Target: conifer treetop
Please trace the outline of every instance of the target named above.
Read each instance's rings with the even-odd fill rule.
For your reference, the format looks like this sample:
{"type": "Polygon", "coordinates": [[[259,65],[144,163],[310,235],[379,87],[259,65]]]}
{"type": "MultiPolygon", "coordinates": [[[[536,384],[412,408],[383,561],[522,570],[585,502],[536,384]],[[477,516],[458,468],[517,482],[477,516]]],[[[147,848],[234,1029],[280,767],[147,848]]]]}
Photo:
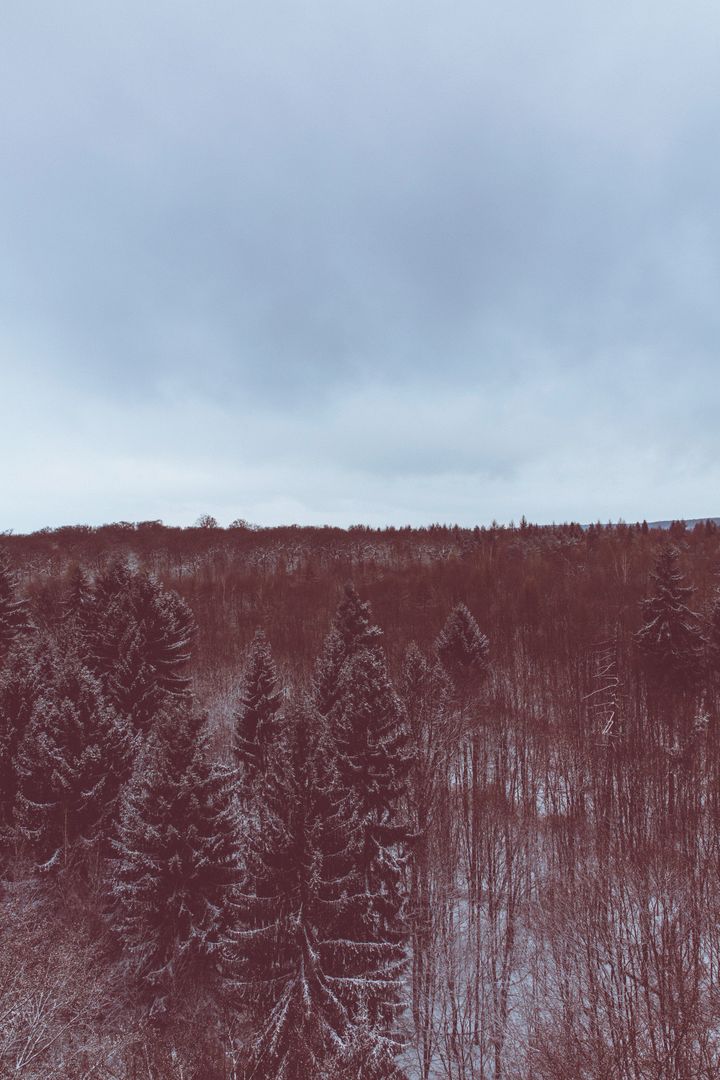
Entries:
{"type": "Polygon", "coordinates": [[[344,591],[316,664],[313,679],[314,692],[316,705],[323,715],[328,716],[338,700],[341,672],[346,661],[362,649],[374,649],[380,646],[382,639],[382,631],[373,621],[369,603],[361,600],[352,582],[347,582],[344,591]]]}
{"type": "Polygon", "coordinates": [[[700,616],[686,604],[695,591],[691,585],[687,585],[679,565],[680,553],[677,547],[671,543],[665,543],[662,548],[651,576],[654,583],[654,594],[642,602],[642,610],[645,622],[636,635],[637,647],[644,660],[648,677],[656,686],[679,691],[689,689],[696,684],[701,673],[704,660],[705,643],[700,616]]]}
{"type": "MultiPolygon", "coordinates": [[[[247,980],[248,998],[258,1010],[260,1021],[247,1076],[300,1078],[334,1076],[354,1043],[355,1027],[365,1013],[367,1002],[387,1001],[386,1015],[395,1015],[395,994],[404,963],[403,947],[368,936],[375,898],[367,889],[361,868],[364,830],[355,795],[341,783],[325,719],[306,701],[294,705],[282,741],[275,749],[275,759],[264,780],[257,818],[250,826],[247,849],[247,877],[239,902],[245,927],[236,936],[247,980]]],[[[391,1046],[390,1038],[377,1028],[374,1042],[391,1046]]]]}
{"type": "Polygon", "coordinates": [[[11,569],[9,560],[5,552],[0,552],[0,663],[5,658],[13,642],[17,635],[29,628],[28,607],[27,602],[17,596],[17,579],[15,573],[11,569]]]}
{"type": "Polygon", "coordinates": [[[458,603],[451,612],[437,639],[435,648],[438,658],[450,677],[457,690],[465,692],[475,689],[485,678],[489,669],[489,643],[487,638],[480,630],[474,617],[464,603],[458,603]]]}
{"type": "Polygon", "coordinates": [[[279,714],[285,693],[278,683],[278,673],[266,635],[258,628],[249,650],[238,710],[235,718],[233,738],[233,751],[236,758],[244,767],[247,778],[251,783],[266,769],[270,747],[280,728],[279,714]]]}
{"type": "Polygon", "coordinates": [[[228,940],[228,927],[233,915],[233,892],[239,880],[239,850],[236,814],[232,798],[231,772],[209,762],[205,718],[187,708],[161,717],[139,756],[133,775],[123,795],[115,848],[113,894],[115,902],[109,917],[111,927],[123,947],[129,975],[154,1015],[163,1015],[178,990],[189,978],[219,989],[222,982],[223,958],[228,940]]]}
{"type": "Polygon", "coordinates": [[[362,648],[374,647],[382,637],[382,629],[372,622],[372,615],[369,602],[361,600],[353,583],[348,581],[344,588],[343,596],[338,606],[333,623],[333,628],[339,636],[346,656],[350,655],[362,648]]]}
{"type": "Polygon", "coordinates": [[[119,789],[129,770],[134,744],[126,723],[105,699],[98,682],[76,657],[69,655],[60,659],[52,681],[38,696],[15,758],[17,781],[15,820],[17,832],[40,865],[47,869],[69,866],[77,855],[82,860],[83,851],[98,845],[105,846],[108,841],[119,789]]]}

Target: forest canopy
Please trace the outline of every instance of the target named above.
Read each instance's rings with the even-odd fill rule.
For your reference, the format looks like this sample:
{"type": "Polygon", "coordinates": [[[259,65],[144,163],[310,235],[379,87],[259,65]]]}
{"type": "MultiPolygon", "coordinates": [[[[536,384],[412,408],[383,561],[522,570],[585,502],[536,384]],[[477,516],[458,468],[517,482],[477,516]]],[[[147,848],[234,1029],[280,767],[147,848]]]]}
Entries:
{"type": "Polygon", "coordinates": [[[170,529],[157,522],[60,529],[0,538],[0,1069],[23,1076],[301,1080],[307,1077],[379,1080],[653,1080],[720,1076],[718,792],[720,788],[720,535],[714,521],[658,529],[639,524],[403,529],[220,528],[207,516],[191,529],[170,529]]]}

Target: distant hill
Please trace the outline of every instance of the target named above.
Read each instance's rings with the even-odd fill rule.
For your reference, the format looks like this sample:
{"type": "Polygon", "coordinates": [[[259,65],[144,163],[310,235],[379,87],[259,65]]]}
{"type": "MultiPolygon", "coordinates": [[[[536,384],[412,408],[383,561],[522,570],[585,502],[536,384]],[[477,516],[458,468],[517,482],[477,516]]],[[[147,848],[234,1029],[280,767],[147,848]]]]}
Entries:
{"type": "MultiPolygon", "coordinates": [[[[720,517],[711,517],[709,518],[685,519],[674,519],[677,520],[683,520],[685,524],[688,528],[692,528],[697,524],[705,524],[706,520],[720,526],[720,517]]],[[[659,521],[648,522],[648,528],[669,529],[673,522],[672,520],[661,520],[659,521]]]]}

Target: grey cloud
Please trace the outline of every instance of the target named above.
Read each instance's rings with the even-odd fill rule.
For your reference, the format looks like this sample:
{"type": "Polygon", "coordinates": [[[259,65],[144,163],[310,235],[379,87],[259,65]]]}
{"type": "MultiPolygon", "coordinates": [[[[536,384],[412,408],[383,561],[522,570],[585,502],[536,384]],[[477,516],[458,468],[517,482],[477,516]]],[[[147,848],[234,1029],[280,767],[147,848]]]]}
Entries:
{"type": "MultiPolygon", "coordinates": [[[[699,474],[713,498],[720,233],[716,137],[720,83],[716,54],[720,16],[710,3],[572,4],[379,3],[160,3],[54,4],[30,0],[6,14],[0,86],[0,305],[2,363],[18,372],[13,391],[27,406],[43,383],[54,386],[72,425],[48,406],[39,444],[14,423],[5,424],[5,455],[25,456],[24,484],[45,498],[35,454],[54,448],[66,501],[95,519],[102,485],[90,481],[92,461],[127,491],[115,516],[134,516],[132,472],[144,472],[134,498],[165,503],[168,516],[197,516],[182,488],[224,500],[213,475],[257,503],[258,513],[414,516],[610,516],[616,513],[657,516],[718,511],[686,504],[699,474]],[[669,466],[694,478],[663,491],[655,461],[669,466]],[[465,497],[476,480],[485,501],[465,497]],[[73,468],[89,496],[73,491],[73,468]]],[[[0,493],[20,507],[19,483],[7,477],[0,493]]]]}

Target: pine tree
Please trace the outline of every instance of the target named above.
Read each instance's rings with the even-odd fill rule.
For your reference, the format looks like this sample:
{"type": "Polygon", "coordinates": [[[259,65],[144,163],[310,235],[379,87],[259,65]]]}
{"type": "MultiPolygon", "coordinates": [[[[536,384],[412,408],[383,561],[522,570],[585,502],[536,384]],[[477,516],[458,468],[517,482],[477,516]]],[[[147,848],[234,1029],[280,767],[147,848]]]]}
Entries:
{"type": "Polygon", "coordinates": [[[191,658],[191,646],[197,631],[193,614],[188,605],[174,592],[163,589],[145,574],[137,578],[135,617],[145,629],[149,661],[156,673],[159,687],[170,699],[182,697],[189,689],[191,681],[187,668],[191,658]]]}
{"type": "Polygon", "coordinates": [[[381,643],[382,630],[373,623],[369,604],[361,600],[353,584],[348,582],[345,587],[343,596],[339,604],[329,633],[317,662],[314,677],[315,702],[322,715],[328,715],[337,701],[341,671],[346,660],[362,649],[373,649],[381,643]]]}
{"type": "Polygon", "coordinates": [[[5,659],[16,636],[29,627],[27,601],[17,598],[17,583],[15,574],[11,570],[8,558],[5,553],[0,552],[0,664],[5,659]]]}
{"type": "Polygon", "coordinates": [[[378,823],[392,814],[406,787],[406,780],[411,764],[407,723],[402,704],[391,683],[383,654],[380,650],[362,649],[346,661],[341,673],[338,702],[332,718],[339,758],[339,765],[343,781],[357,796],[361,814],[378,823]]]}
{"type": "Polygon", "coordinates": [[[278,675],[265,634],[259,629],[255,635],[249,654],[240,704],[234,723],[233,749],[236,760],[243,765],[246,780],[252,785],[259,774],[263,774],[267,766],[268,752],[278,733],[280,725],[279,713],[284,693],[278,687],[278,675]]]}
{"type": "MultiPolygon", "coordinates": [[[[275,749],[275,760],[264,781],[258,819],[251,825],[247,845],[247,880],[239,905],[246,928],[237,934],[248,1001],[254,1002],[258,1034],[246,1076],[292,1080],[328,1076],[348,1054],[358,1025],[367,1013],[368,1002],[386,1001],[386,1015],[396,1015],[398,982],[404,961],[403,947],[366,937],[375,898],[366,891],[359,864],[364,835],[354,796],[342,789],[334,765],[334,754],[319,713],[304,705],[289,720],[286,744],[275,749]]],[[[390,1052],[394,1047],[390,1033],[374,1029],[374,1044],[390,1052]]]]}
{"type": "Polygon", "coordinates": [[[473,692],[485,678],[489,669],[489,643],[487,637],[481,632],[475,619],[464,603],[458,603],[451,612],[436,642],[436,655],[451,679],[457,691],[463,696],[473,692]]]}
{"type": "Polygon", "coordinates": [[[412,762],[406,718],[400,700],[392,687],[382,650],[363,648],[345,662],[341,673],[338,701],[331,718],[332,729],[337,749],[339,773],[346,788],[355,795],[363,828],[363,846],[360,857],[360,868],[366,888],[375,895],[372,933],[376,939],[402,943],[406,935],[402,914],[404,899],[402,860],[399,856],[400,847],[408,836],[408,825],[400,820],[400,808],[412,762]]]}
{"type": "Polygon", "coordinates": [[[340,673],[346,657],[345,646],[339,633],[336,629],[332,628],[326,638],[321,652],[316,662],[313,680],[314,701],[320,713],[325,716],[329,716],[338,699],[340,673]]]}
{"type": "Polygon", "coordinates": [[[233,913],[232,896],[238,880],[239,853],[236,817],[232,799],[230,772],[209,762],[204,720],[188,711],[161,720],[140,755],[132,777],[123,794],[112,872],[112,894],[115,900],[108,919],[123,950],[128,973],[155,1018],[166,1014],[177,992],[190,983],[212,990],[221,987],[223,976],[223,953],[233,913]]]}
{"type": "Polygon", "coordinates": [[[42,693],[47,692],[54,678],[57,659],[49,639],[33,638],[19,638],[14,645],[0,674],[0,841],[4,844],[9,844],[17,787],[17,776],[15,768],[15,757],[38,700],[42,693]]]}
{"type": "Polygon", "coordinates": [[[154,669],[148,660],[145,638],[142,627],[136,623],[130,622],[121,640],[118,657],[107,675],[108,694],[119,712],[129,720],[136,731],[147,732],[162,709],[165,700],[154,669]]]}
{"type": "Polygon", "coordinates": [[[372,622],[372,615],[369,603],[361,600],[353,584],[348,582],[336,613],[333,625],[342,642],[347,657],[362,649],[372,648],[380,643],[382,632],[379,627],[372,622]]]}
{"type": "Polygon", "coordinates": [[[135,622],[130,603],[133,575],[126,560],[116,559],[108,564],[96,577],[94,583],[89,588],[87,580],[78,583],[75,589],[71,584],[67,594],[68,606],[68,617],[75,621],[77,625],[81,651],[89,667],[105,687],[120,654],[120,644],[130,625],[135,622]]]}
{"type": "Polygon", "coordinates": [[[641,603],[645,622],[636,635],[636,642],[644,663],[649,682],[654,689],[675,692],[682,692],[696,687],[702,673],[705,647],[700,617],[686,605],[695,590],[684,583],[684,577],[679,568],[679,550],[668,542],[661,549],[652,578],[655,584],[655,594],[641,603]]]}
{"type": "Polygon", "coordinates": [[[90,666],[100,679],[112,703],[126,715],[136,729],[146,732],[159,713],[186,695],[190,685],[187,669],[191,654],[191,645],[196,629],[191,610],[177,595],[162,588],[149,574],[132,571],[125,561],[112,562],[97,579],[90,598],[80,603],[77,613],[79,631],[90,666]]]}
{"type": "Polygon", "coordinates": [[[82,566],[74,564],[69,569],[66,575],[64,586],[63,606],[66,617],[79,617],[84,611],[92,600],[92,587],[87,574],[82,566]]]}
{"type": "Polygon", "coordinates": [[[386,1039],[380,1039],[368,1018],[364,1018],[357,1023],[347,1048],[335,1063],[327,1080],[407,1080],[406,1074],[396,1063],[393,1047],[386,1039]]]}
{"type": "Polygon", "coordinates": [[[17,785],[14,816],[17,835],[40,866],[46,870],[70,867],[77,860],[86,866],[88,854],[101,852],[106,846],[113,822],[119,788],[129,769],[133,747],[128,727],[104,699],[98,682],[73,656],[60,661],[52,683],[38,697],[15,758],[17,785]]]}
{"type": "MultiPolygon", "coordinates": [[[[402,848],[408,837],[408,826],[400,820],[400,808],[411,763],[407,727],[401,704],[391,684],[381,644],[381,631],[373,623],[369,605],[361,600],[352,585],[347,586],[315,670],[314,689],[316,706],[327,717],[342,783],[356,798],[363,839],[357,865],[367,893],[373,896],[373,903],[363,925],[354,927],[352,931],[374,941],[403,948],[408,932],[403,917],[404,901],[402,848]]],[[[393,1015],[381,1003],[370,1003],[373,1022],[391,1024],[393,1015]]]]}

